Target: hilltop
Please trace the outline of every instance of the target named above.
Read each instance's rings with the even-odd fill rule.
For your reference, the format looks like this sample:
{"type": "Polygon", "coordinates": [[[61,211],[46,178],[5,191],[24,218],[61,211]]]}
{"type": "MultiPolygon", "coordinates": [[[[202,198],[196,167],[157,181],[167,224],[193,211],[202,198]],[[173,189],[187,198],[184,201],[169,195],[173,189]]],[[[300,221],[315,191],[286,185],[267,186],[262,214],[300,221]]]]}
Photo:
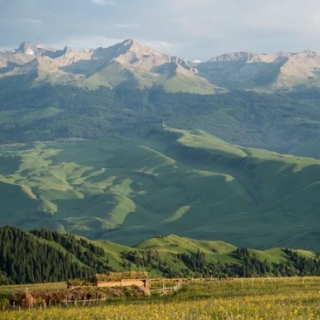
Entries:
{"type": "Polygon", "coordinates": [[[111,271],[147,271],[150,277],[232,277],[315,275],[320,275],[318,255],[311,251],[293,250],[277,248],[261,251],[245,248],[239,248],[221,241],[199,241],[174,235],[164,236],[158,236],[144,241],[138,245],[129,247],[119,245],[105,240],[93,241],[70,234],[55,232],[44,229],[24,232],[16,228],[7,226],[0,229],[0,284],[14,284],[54,282],[77,278],[87,279],[98,273],[107,273],[111,271]]]}
{"type": "Polygon", "coordinates": [[[318,192],[320,168],[320,160],[281,154],[266,150],[242,147],[228,143],[200,130],[186,131],[166,127],[150,129],[142,138],[109,137],[87,141],[71,141],[7,146],[0,149],[0,178],[1,224],[15,225],[27,230],[45,227],[56,230],[71,232],[93,239],[103,238],[124,244],[132,244],[160,234],[174,234],[200,239],[221,239],[242,246],[265,248],[274,246],[297,247],[318,250],[318,239],[319,235],[315,221],[319,204],[318,192]]]}

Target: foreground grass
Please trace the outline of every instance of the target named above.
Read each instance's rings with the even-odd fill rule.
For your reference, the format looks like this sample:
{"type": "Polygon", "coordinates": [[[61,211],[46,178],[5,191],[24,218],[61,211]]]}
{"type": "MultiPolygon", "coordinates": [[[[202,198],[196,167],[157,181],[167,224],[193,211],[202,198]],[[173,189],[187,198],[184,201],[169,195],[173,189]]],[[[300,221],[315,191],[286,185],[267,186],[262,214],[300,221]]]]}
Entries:
{"type": "Polygon", "coordinates": [[[58,290],[65,289],[67,286],[66,282],[57,282],[53,283],[45,283],[33,284],[13,285],[2,285],[0,288],[0,294],[11,294],[12,292],[19,291],[24,291],[27,289],[31,291],[42,290],[58,290]]]}
{"type": "Polygon", "coordinates": [[[189,319],[268,319],[320,319],[320,278],[309,278],[271,279],[256,279],[236,280],[229,282],[216,282],[208,284],[192,284],[174,295],[163,297],[155,296],[150,299],[114,300],[100,305],[56,308],[14,311],[4,311],[0,313],[0,318],[16,320],[29,319],[46,319],[50,320],[67,319],[100,319],[138,319],[142,320],[157,319],[189,319]]]}

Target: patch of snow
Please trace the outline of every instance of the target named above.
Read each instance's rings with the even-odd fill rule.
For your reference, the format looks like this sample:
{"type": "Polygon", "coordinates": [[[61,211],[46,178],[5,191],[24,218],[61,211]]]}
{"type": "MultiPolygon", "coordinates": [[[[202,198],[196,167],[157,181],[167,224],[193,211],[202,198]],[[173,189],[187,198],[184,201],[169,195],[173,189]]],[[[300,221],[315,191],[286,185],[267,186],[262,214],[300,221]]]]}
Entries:
{"type": "Polygon", "coordinates": [[[31,55],[35,55],[35,52],[33,50],[29,49],[28,48],[25,52],[26,54],[31,55]]]}

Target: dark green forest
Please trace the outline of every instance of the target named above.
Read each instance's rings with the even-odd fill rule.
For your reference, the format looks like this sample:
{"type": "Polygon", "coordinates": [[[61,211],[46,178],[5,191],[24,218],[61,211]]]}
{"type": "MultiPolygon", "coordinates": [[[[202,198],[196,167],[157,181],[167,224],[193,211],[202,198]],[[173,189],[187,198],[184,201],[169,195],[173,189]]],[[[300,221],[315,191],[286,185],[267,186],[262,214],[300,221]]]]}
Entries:
{"type": "Polygon", "coordinates": [[[74,236],[66,234],[61,234],[44,229],[27,233],[13,227],[6,226],[0,229],[0,284],[14,284],[35,283],[65,281],[70,278],[85,278],[93,275],[98,272],[105,272],[112,270],[108,264],[107,259],[103,260],[105,253],[102,249],[91,244],[84,240],[76,240],[74,236]]]}
{"type": "Polygon", "coordinates": [[[299,143],[307,140],[320,133],[320,110],[317,103],[320,96],[320,92],[316,90],[288,92],[281,92],[273,94],[239,91],[210,95],[201,95],[185,93],[169,93],[157,88],[141,90],[119,87],[112,89],[101,87],[95,91],[71,86],[45,86],[29,89],[22,89],[18,86],[2,86],[0,93],[0,143],[6,143],[55,140],[73,138],[84,138],[89,139],[109,134],[136,135],[144,134],[150,127],[162,125],[162,117],[167,125],[182,129],[201,129],[219,137],[229,142],[245,146],[260,147],[285,152],[299,143]]]}

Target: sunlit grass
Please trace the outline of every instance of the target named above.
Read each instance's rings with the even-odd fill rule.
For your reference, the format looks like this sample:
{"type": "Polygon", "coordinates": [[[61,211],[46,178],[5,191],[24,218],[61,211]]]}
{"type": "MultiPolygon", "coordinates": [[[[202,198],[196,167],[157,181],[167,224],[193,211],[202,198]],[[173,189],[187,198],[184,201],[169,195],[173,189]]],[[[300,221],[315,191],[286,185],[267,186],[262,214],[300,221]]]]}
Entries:
{"type": "MultiPolygon", "coordinates": [[[[200,130],[187,131],[166,127],[162,130],[153,130],[139,139],[108,137],[90,141],[65,141],[46,143],[32,143],[21,146],[0,146],[0,195],[1,205],[0,220],[2,224],[15,225],[25,230],[36,229],[46,226],[50,229],[66,231],[93,239],[98,239],[107,235],[109,241],[130,245],[135,244],[156,235],[179,234],[198,239],[221,239],[239,245],[267,248],[271,246],[316,249],[317,243],[314,222],[314,208],[318,207],[320,160],[280,154],[270,151],[241,147],[227,143],[200,130]]],[[[268,252],[273,263],[281,259],[282,252],[268,252]]]]}
{"type": "Polygon", "coordinates": [[[0,313],[0,319],[22,320],[27,319],[48,319],[52,320],[65,319],[106,319],[115,320],[138,319],[142,320],[157,319],[178,320],[203,319],[201,320],[218,319],[316,319],[320,318],[320,278],[298,278],[291,278],[236,279],[232,281],[216,281],[209,284],[207,283],[190,284],[181,291],[175,294],[163,297],[157,296],[141,299],[115,299],[99,305],[83,306],[79,305],[76,307],[72,305],[44,309],[5,311],[0,313]]]}

